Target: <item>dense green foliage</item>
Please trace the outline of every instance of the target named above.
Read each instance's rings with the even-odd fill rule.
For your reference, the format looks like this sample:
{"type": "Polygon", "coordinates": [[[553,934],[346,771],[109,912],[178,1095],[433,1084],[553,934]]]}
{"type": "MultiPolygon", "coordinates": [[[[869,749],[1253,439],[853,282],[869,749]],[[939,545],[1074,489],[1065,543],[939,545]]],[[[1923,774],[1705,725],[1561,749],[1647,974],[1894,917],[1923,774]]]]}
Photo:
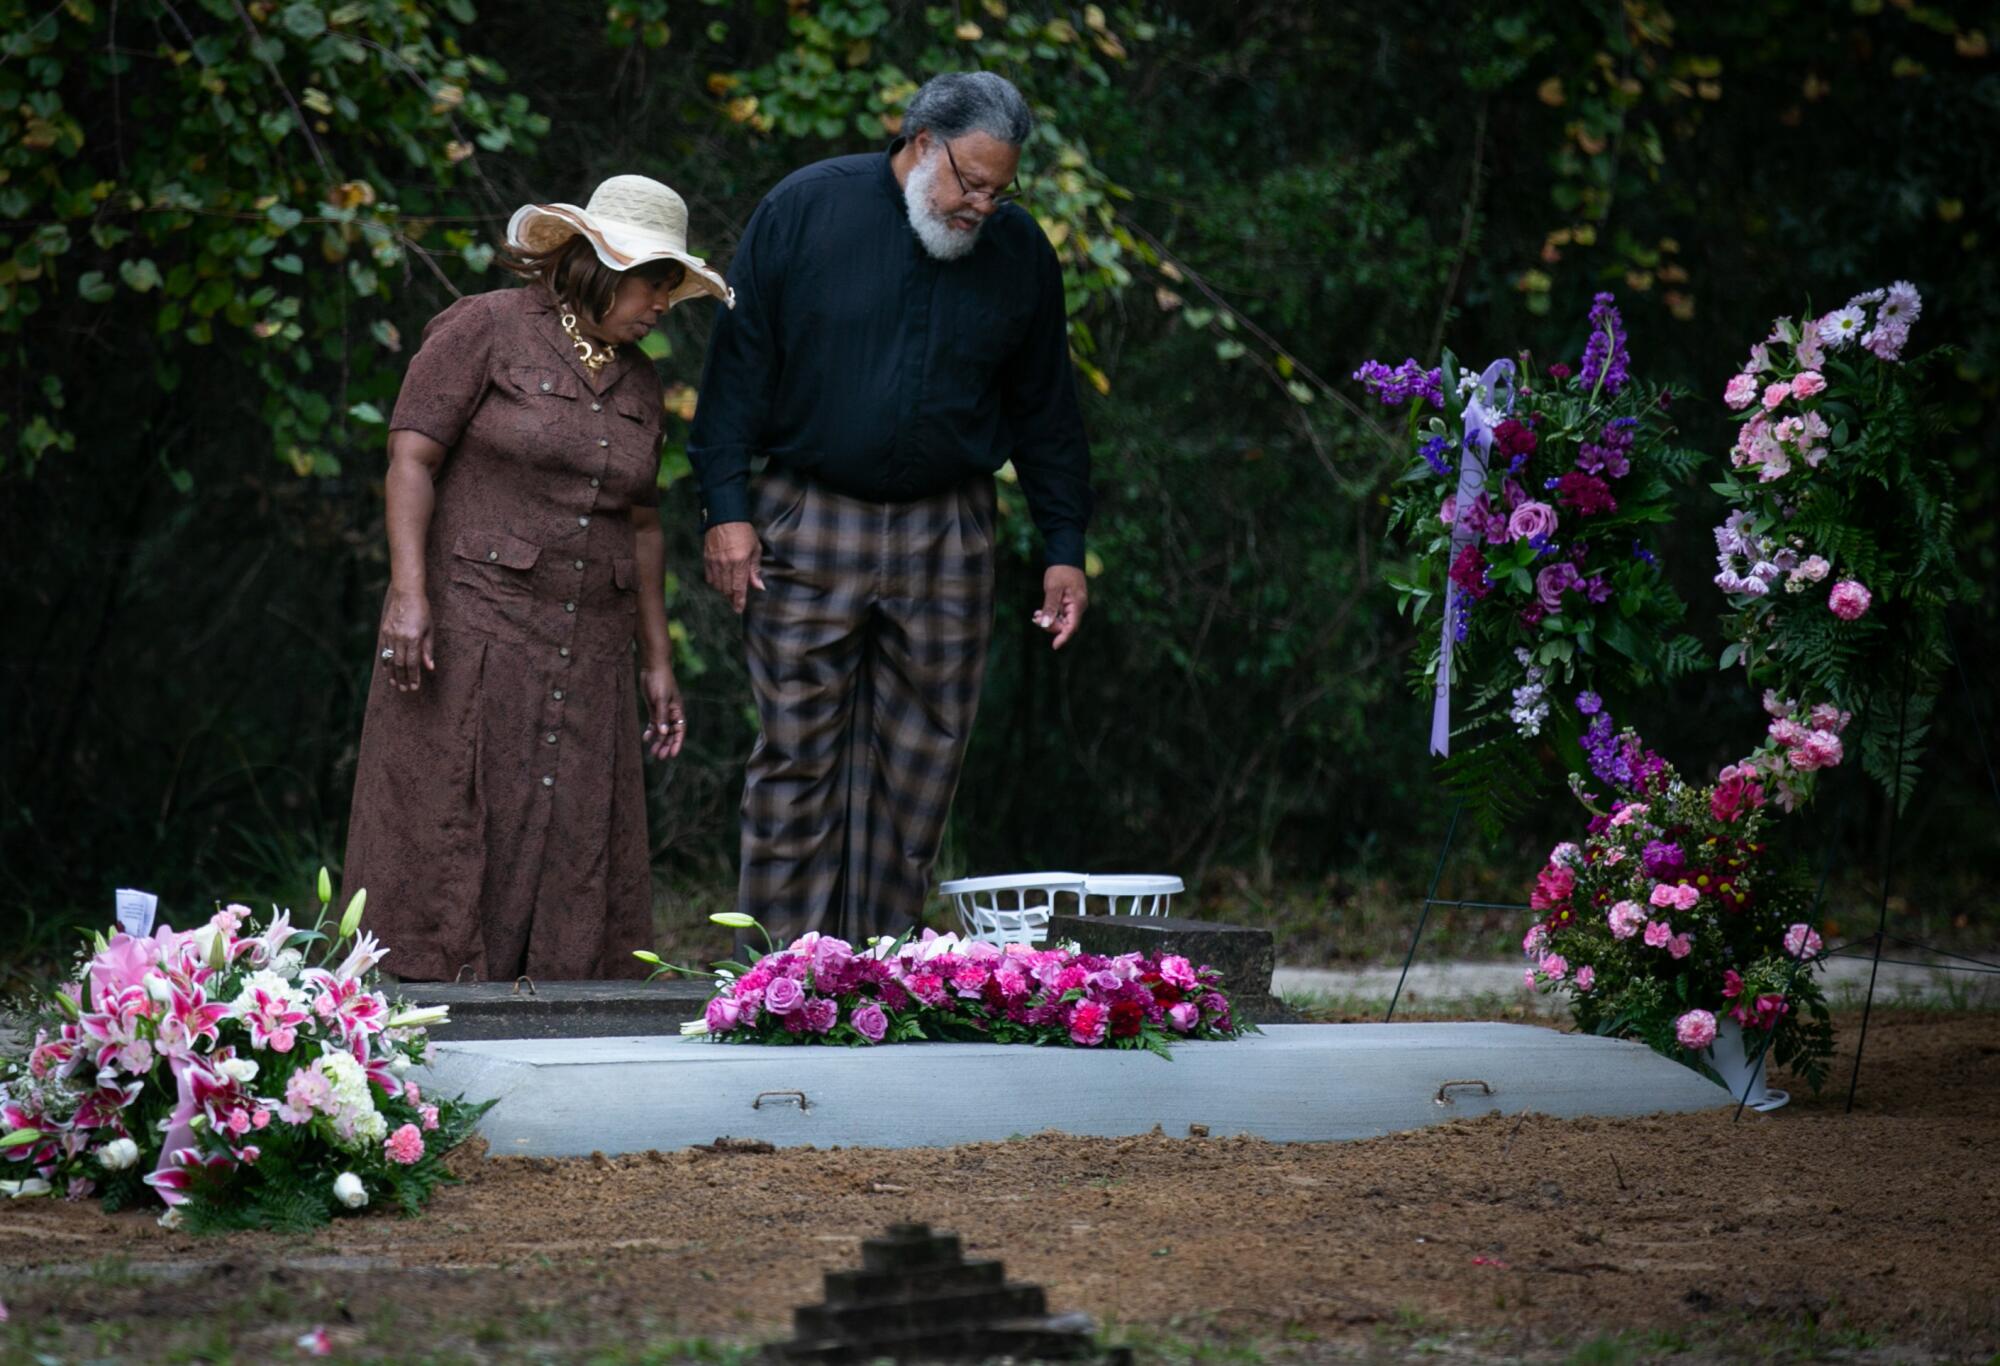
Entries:
{"type": "MultiPolygon", "coordinates": [[[[1993,576],[1999,183],[2000,83],[1983,6],[1437,3],[1392,9],[1285,0],[1224,5],[611,0],[605,9],[486,0],[0,2],[0,338],[10,377],[0,396],[0,525],[15,559],[0,664],[0,903],[44,921],[134,880],[170,893],[283,886],[339,848],[382,584],[380,421],[421,323],[456,291],[495,287],[488,252],[509,210],[530,198],[580,200],[607,173],[657,174],[689,199],[696,249],[722,262],[761,191],[802,161],[880,144],[914,82],[940,67],[988,64],[1020,81],[1045,121],[1024,163],[1031,204],[1063,255],[1099,473],[1095,605],[1082,639],[1056,658],[1028,620],[1039,577],[1028,520],[1010,488],[997,651],[946,858],[955,867],[1152,865],[1316,878],[1418,862],[1443,824],[1438,782],[1423,755],[1427,712],[1402,686],[1414,633],[1382,586],[1387,498],[1408,452],[1343,378],[1367,355],[1503,354],[1576,361],[1591,295],[1616,289],[1643,373],[1690,396],[1684,439],[1721,462],[1732,436],[1718,397],[1743,344],[1796,304],[1907,277],[1925,290],[1924,339],[1965,348],[1940,383],[1961,434],[1941,449],[1962,480],[1959,560],[1974,581],[1993,576]]],[[[702,586],[683,444],[709,314],[690,308],[664,330],[670,590],[692,715],[692,752],[657,783],[661,871],[680,881],[726,877],[750,721],[733,620],[702,586]]],[[[1646,729],[1690,771],[1742,752],[1762,724],[1739,675],[1686,678],[1646,729]]],[[[1967,711],[1947,694],[1910,829],[1940,847],[1991,824],[1967,711]]],[[[1692,478],[1661,546],[1685,600],[1706,593],[1715,496],[1692,478]]],[[[1954,618],[1973,676],[1994,650],[1990,604],[1954,618]]]]}

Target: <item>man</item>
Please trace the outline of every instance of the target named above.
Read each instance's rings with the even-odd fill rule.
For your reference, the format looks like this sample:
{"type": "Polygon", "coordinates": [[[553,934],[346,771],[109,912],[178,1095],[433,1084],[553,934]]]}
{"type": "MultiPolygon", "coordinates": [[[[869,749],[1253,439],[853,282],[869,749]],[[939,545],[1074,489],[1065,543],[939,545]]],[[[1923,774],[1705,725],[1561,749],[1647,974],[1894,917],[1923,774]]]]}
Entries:
{"type": "Polygon", "coordinates": [[[689,449],[703,495],[706,579],[744,616],[749,668],[763,729],[746,766],[738,906],[783,939],[812,929],[858,941],[905,927],[919,915],[978,704],[992,622],[995,471],[1011,460],[1048,554],[1043,600],[1033,617],[1061,649],[1075,634],[1087,606],[1083,537],[1091,506],[1087,449],[1070,368],[1060,265],[1034,219],[1010,200],[1031,113],[1015,86],[988,72],[936,76],[909,100],[900,137],[886,153],[837,157],[794,172],[769,193],[752,216],[729,271],[738,306],[717,316],[689,449]]]}

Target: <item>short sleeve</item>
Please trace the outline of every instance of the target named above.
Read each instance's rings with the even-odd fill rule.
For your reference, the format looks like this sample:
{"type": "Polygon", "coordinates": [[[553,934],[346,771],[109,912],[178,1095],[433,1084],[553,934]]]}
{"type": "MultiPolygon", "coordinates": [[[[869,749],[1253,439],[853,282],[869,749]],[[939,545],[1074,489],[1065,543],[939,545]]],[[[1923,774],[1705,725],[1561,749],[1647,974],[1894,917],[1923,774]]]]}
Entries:
{"type": "Polygon", "coordinates": [[[487,387],[494,325],[488,294],[462,297],[433,318],[425,327],[422,344],[407,370],[390,423],[390,430],[413,430],[449,448],[457,446],[487,387]]]}

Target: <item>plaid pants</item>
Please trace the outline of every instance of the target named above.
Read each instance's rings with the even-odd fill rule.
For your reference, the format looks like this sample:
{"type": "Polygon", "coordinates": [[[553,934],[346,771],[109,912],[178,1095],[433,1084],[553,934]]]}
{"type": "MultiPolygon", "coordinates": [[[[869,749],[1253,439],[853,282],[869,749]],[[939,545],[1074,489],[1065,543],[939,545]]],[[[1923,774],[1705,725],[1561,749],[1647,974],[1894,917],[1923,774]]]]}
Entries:
{"type": "Polygon", "coordinates": [[[744,617],[749,671],[763,728],[747,764],[742,806],[739,910],[757,918],[779,942],[813,929],[858,943],[872,934],[898,933],[919,918],[979,701],[992,625],[994,491],[983,477],[915,502],[882,503],[853,499],[774,465],[761,475],[752,516],[762,542],[763,593],[752,588],[744,617]]]}

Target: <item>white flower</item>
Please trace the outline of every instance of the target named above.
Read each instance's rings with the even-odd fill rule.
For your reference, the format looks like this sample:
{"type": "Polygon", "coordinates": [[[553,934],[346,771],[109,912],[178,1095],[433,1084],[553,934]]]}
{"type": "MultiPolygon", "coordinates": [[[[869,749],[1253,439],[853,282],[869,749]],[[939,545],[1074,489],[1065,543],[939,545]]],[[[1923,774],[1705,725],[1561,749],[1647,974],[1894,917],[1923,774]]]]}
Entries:
{"type": "Polygon", "coordinates": [[[47,1180],[37,1177],[14,1181],[0,1181],[0,1194],[16,1199],[31,1198],[51,1194],[52,1187],[47,1180]]]}
{"type": "Polygon", "coordinates": [[[217,1064],[217,1069],[240,1085],[246,1085],[253,1081],[259,1072],[259,1065],[255,1060],[247,1058],[229,1058],[217,1064]]]}
{"type": "Polygon", "coordinates": [[[360,1178],[352,1172],[342,1172],[334,1179],[333,1188],[335,1197],[348,1208],[357,1209],[368,1205],[370,1197],[360,1178]]]}
{"type": "Polygon", "coordinates": [[[100,1164],[106,1171],[119,1171],[129,1169],[137,1163],[139,1156],[139,1147],[133,1139],[121,1137],[104,1144],[96,1153],[100,1164]]]}
{"type": "Polygon", "coordinates": [[[1818,333],[1822,342],[1837,349],[1850,343],[1859,335],[1865,325],[1865,315],[1860,307],[1851,304],[1847,307],[1825,316],[1819,324],[1818,333]]]}
{"type": "Polygon", "coordinates": [[[407,1010],[389,1017],[385,1024],[386,1028],[426,1028],[432,1025],[449,1022],[449,1007],[435,1006],[407,1010]]]}
{"type": "Polygon", "coordinates": [[[399,1052],[391,1055],[389,1063],[391,1070],[399,1074],[407,1071],[413,1065],[407,1055],[399,1052]]]}
{"type": "Polygon", "coordinates": [[[304,955],[300,951],[287,948],[276,954],[271,963],[271,970],[278,975],[287,979],[295,978],[304,964],[304,955]]]}
{"type": "Polygon", "coordinates": [[[1888,289],[1878,312],[1878,324],[1894,324],[1906,327],[1920,317],[1922,305],[1920,294],[1914,285],[1907,281],[1896,281],[1888,289]]]}
{"type": "Polygon", "coordinates": [[[184,1219],[180,1207],[171,1207],[160,1215],[157,1222],[160,1227],[171,1230],[179,1229],[182,1225],[184,1219]]]}
{"type": "Polygon", "coordinates": [[[171,1004],[173,988],[172,983],[157,972],[149,972],[144,979],[144,986],[148,996],[157,1004],[166,1005],[171,1004]]]}

